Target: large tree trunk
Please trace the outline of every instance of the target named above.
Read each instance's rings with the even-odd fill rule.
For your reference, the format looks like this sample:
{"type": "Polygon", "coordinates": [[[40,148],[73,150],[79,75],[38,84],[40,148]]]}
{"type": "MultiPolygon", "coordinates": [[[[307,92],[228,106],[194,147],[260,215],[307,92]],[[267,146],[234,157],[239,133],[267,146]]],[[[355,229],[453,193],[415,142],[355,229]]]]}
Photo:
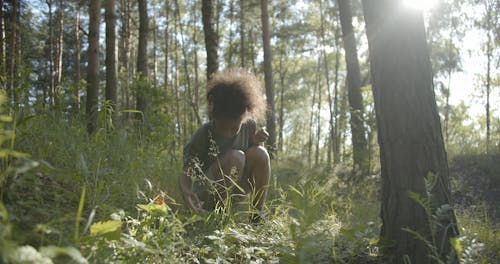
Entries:
{"type": "Polygon", "coordinates": [[[87,90],[86,113],[88,119],[87,128],[88,133],[91,134],[96,131],[98,118],[97,114],[98,106],[99,74],[99,46],[100,12],[100,0],[91,0],[89,10],[89,23],[88,56],[87,90]]]}
{"type": "Polygon", "coordinates": [[[274,89],[272,73],[272,58],[270,38],[269,11],[268,13],[268,0],[260,0],[261,8],[261,14],[262,32],[264,55],[264,71],[265,79],[266,97],[268,105],[269,110],[267,114],[266,124],[269,137],[267,142],[268,148],[272,157],[275,149],[276,139],[276,132],[275,115],[274,111],[275,107],[274,98],[274,89]]]}
{"type": "Polygon", "coordinates": [[[116,110],[117,104],[117,80],[118,76],[117,61],[116,31],[115,0],[105,0],[105,10],[106,32],[106,56],[105,60],[106,68],[106,80],[105,95],[106,99],[114,111],[116,110]]]}
{"type": "Polygon", "coordinates": [[[341,24],[347,70],[348,88],[348,96],[350,107],[350,114],[351,136],[353,151],[353,163],[354,167],[359,169],[361,173],[366,173],[368,168],[367,141],[365,135],[363,112],[364,113],[363,101],[361,93],[361,85],[360,72],[355,37],[352,22],[352,15],[349,0],[338,0],[339,8],[339,13],[341,24]]]}
{"type": "Polygon", "coordinates": [[[374,95],[380,150],[382,182],[382,197],[381,216],[382,220],[381,237],[382,252],[390,263],[404,263],[404,258],[409,257],[412,263],[434,263],[430,256],[432,252],[421,239],[416,238],[409,230],[419,233],[437,248],[436,257],[443,257],[451,251],[449,239],[456,235],[456,221],[450,205],[450,185],[447,161],[433,87],[431,70],[422,13],[405,7],[398,0],[382,0],[378,1],[364,0],[363,4],[366,23],[371,67],[372,85],[374,95]],[[409,193],[416,193],[423,199],[430,199],[431,213],[439,212],[440,227],[430,223],[432,216],[426,214],[426,210],[414,199],[409,197],[409,193]],[[431,186],[426,186],[426,182],[432,182],[431,186]]]}
{"type": "Polygon", "coordinates": [[[207,56],[207,80],[209,80],[212,74],[218,71],[217,53],[218,43],[218,37],[216,33],[214,28],[215,20],[214,15],[213,4],[213,0],[202,0],[202,17],[204,33],[206,50],[207,56]]]}
{"type": "Polygon", "coordinates": [[[148,87],[148,63],[147,46],[149,26],[147,7],[147,0],[138,0],[139,6],[139,38],[137,60],[137,73],[140,77],[139,86],[137,90],[136,97],[136,108],[144,114],[142,116],[138,115],[139,118],[143,118],[146,113],[147,104],[146,99],[146,95],[148,87]]]}

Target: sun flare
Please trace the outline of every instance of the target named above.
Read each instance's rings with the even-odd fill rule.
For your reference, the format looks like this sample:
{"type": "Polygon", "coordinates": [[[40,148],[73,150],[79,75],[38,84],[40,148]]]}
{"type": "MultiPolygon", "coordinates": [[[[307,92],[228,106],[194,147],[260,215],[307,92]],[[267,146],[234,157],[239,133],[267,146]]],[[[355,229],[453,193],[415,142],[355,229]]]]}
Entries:
{"type": "Polygon", "coordinates": [[[436,4],[438,0],[403,0],[404,4],[409,7],[417,9],[424,11],[427,11],[431,9],[436,4]]]}

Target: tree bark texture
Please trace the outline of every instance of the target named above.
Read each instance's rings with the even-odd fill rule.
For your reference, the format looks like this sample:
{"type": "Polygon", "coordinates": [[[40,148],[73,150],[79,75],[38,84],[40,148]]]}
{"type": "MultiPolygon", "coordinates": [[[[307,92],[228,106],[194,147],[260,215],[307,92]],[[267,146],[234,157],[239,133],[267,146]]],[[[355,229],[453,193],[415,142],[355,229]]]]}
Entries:
{"type": "Polygon", "coordinates": [[[218,72],[218,57],[217,53],[218,45],[218,37],[215,30],[214,5],[214,0],[202,0],[202,18],[206,49],[207,57],[207,80],[209,80],[212,74],[218,72]]]}
{"type": "Polygon", "coordinates": [[[49,104],[51,108],[55,105],[55,89],[54,68],[54,34],[53,23],[52,4],[53,4],[52,0],[47,0],[46,2],[48,6],[49,10],[49,21],[48,19],[49,27],[49,79],[50,83],[49,92],[49,104]]]}
{"type": "Polygon", "coordinates": [[[339,8],[339,14],[341,25],[347,70],[348,90],[348,98],[350,106],[350,114],[351,136],[353,151],[353,163],[355,167],[359,169],[361,173],[366,173],[368,169],[367,141],[365,136],[364,119],[363,115],[364,111],[363,100],[361,92],[361,84],[360,71],[356,43],[352,21],[351,9],[349,0],[338,0],[339,8]]]}
{"type": "Polygon", "coordinates": [[[75,81],[76,85],[75,86],[73,106],[75,112],[78,113],[80,110],[80,94],[81,72],[81,48],[80,25],[80,5],[81,4],[77,3],[76,9],[75,34],[75,50],[76,54],[75,63],[75,81]]]}
{"type": "Polygon", "coordinates": [[[245,37],[246,31],[245,12],[245,4],[244,0],[239,0],[240,14],[240,62],[240,66],[241,68],[245,68],[245,62],[246,48],[245,37]]]}
{"type": "Polygon", "coordinates": [[[106,101],[108,101],[113,110],[116,110],[117,98],[117,80],[118,76],[117,57],[118,57],[117,52],[118,52],[116,42],[116,19],[115,0],[105,0],[105,10],[106,32],[106,54],[105,58],[106,70],[106,82],[105,93],[106,101]]]}
{"type": "MultiPolygon", "coordinates": [[[[3,7],[4,3],[3,0],[0,0],[0,57],[1,55],[0,62],[0,72],[1,76],[5,77],[6,75],[6,53],[5,32],[5,27],[4,12],[3,7]]],[[[2,86],[5,87],[4,81],[2,81],[2,86]]]]}
{"type": "Polygon", "coordinates": [[[143,118],[146,111],[147,105],[146,99],[146,95],[148,87],[148,64],[147,45],[148,37],[149,25],[147,9],[147,0],[138,0],[139,14],[139,39],[138,43],[137,66],[137,73],[140,77],[136,95],[136,108],[143,113],[143,118]]]}
{"type": "Polygon", "coordinates": [[[57,90],[59,86],[60,88],[62,81],[62,66],[63,56],[64,34],[64,1],[60,0],[58,6],[59,4],[58,11],[58,24],[59,28],[57,45],[56,60],[56,90],[55,101],[57,107],[59,103],[58,101],[57,90]]]}
{"type": "Polygon", "coordinates": [[[90,0],[89,17],[88,62],[87,86],[86,114],[88,119],[87,128],[88,133],[92,134],[96,131],[98,118],[98,102],[99,80],[99,46],[100,12],[100,0],[90,0]]]}
{"type": "Polygon", "coordinates": [[[367,30],[371,68],[372,86],[374,97],[380,149],[382,185],[382,202],[381,211],[382,225],[380,239],[383,253],[389,263],[403,263],[403,258],[409,257],[412,263],[434,263],[430,256],[431,252],[422,241],[406,230],[416,231],[437,247],[437,257],[443,257],[451,251],[449,238],[456,235],[456,221],[451,207],[447,207],[450,203],[450,185],[447,161],[433,87],[430,61],[427,45],[423,17],[421,12],[406,8],[398,0],[382,0],[378,1],[364,0],[363,4],[367,30]],[[442,227],[432,226],[431,219],[422,206],[409,196],[410,192],[419,194],[422,199],[430,199],[431,212],[436,213],[436,208],[441,208],[439,223],[442,227]],[[426,182],[435,182],[427,189],[426,182]]]}
{"type": "Polygon", "coordinates": [[[164,89],[165,95],[168,95],[169,77],[169,67],[170,45],[170,14],[170,6],[169,2],[166,2],[165,7],[165,16],[167,23],[166,21],[164,36],[165,40],[164,65],[165,63],[164,74],[164,89]]]}
{"type": "Polygon", "coordinates": [[[272,71],[272,58],[270,38],[269,11],[268,13],[268,0],[260,0],[261,8],[261,14],[262,32],[264,55],[264,68],[266,96],[269,111],[267,113],[266,125],[269,136],[267,144],[272,158],[275,148],[276,140],[276,126],[274,108],[275,110],[274,95],[274,89],[272,71]]]}
{"type": "Polygon", "coordinates": [[[10,91],[9,95],[12,102],[13,107],[17,109],[18,99],[18,95],[16,91],[17,82],[16,77],[17,79],[18,63],[17,56],[21,48],[20,41],[18,43],[19,35],[20,35],[19,28],[19,21],[20,13],[19,15],[20,3],[17,1],[12,1],[11,24],[11,37],[10,44],[11,42],[10,51],[10,91]]]}
{"type": "MultiPolygon", "coordinates": [[[[130,5],[131,3],[127,0],[121,0],[121,22],[120,37],[121,41],[119,42],[120,46],[120,72],[123,71],[125,76],[124,77],[124,83],[121,90],[122,94],[121,97],[123,98],[122,103],[122,108],[126,109],[130,109],[130,98],[129,94],[130,88],[130,75],[132,70],[130,66],[130,53],[131,49],[130,40],[130,5]]],[[[127,118],[130,116],[126,113],[123,118],[127,118]]]]}

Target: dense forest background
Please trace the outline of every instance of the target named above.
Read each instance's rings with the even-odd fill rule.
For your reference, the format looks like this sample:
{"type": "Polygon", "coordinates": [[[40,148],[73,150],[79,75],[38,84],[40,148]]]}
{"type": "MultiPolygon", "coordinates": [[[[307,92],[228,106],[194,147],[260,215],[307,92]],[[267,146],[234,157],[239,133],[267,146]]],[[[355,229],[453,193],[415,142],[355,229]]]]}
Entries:
{"type": "MultiPolygon", "coordinates": [[[[500,89],[500,3],[496,0],[381,1],[382,11],[366,1],[322,0],[282,1],[205,0],[199,1],[54,0],[0,1],[0,84],[2,91],[0,190],[0,263],[78,262],[173,263],[404,263],[497,263],[500,256],[500,166],[500,89]],[[265,126],[271,134],[267,145],[272,154],[273,176],[265,221],[259,225],[248,224],[246,210],[225,209],[208,215],[195,215],[185,210],[177,182],[182,168],[182,147],[201,124],[208,121],[204,87],[212,72],[237,67],[245,68],[261,78],[269,109],[265,126]],[[396,187],[385,187],[388,179],[410,179],[393,175],[382,166],[409,163],[418,170],[426,166],[416,150],[398,161],[398,141],[413,140],[412,135],[426,139],[407,146],[423,146],[423,153],[443,144],[438,176],[430,176],[431,169],[420,174],[421,182],[401,180],[415,194],[410,197],[425,225],[406,226],[398,242],[419,245],[425,253],[384,250],[383,239],[388,234],[385,198],[396,187]],[[414,90],[402,88],[391,93],[378,86],[385,80],[391,84],[429,70],[431,79],[414,90]],[[455,215],[459,233],[441,243],[436,240],[443,210],[455,215]],[[382,44],[372,37],[380,28],[380,21],[404,25],[387,30],[387,39],[382,44]],[[434,191],[433,177],[450,185],[442,190],[434,191]],[[419,133],[428,126],[434,131],[430,138],[419,133]],[[405,128],[406,112],[423,118],[411,119],[405,128]],[[433,92],[431,97],[419,95],[423,90],[433,92]],[[386,150],[394,143],[393,153],[386,150]],[[416,34],[425,28],[425,36],[416,34]],[[405,28],[406,23],[418,26],[405,28]]],[[[397,223],[401,214],[394,214],[397,223]]]]}

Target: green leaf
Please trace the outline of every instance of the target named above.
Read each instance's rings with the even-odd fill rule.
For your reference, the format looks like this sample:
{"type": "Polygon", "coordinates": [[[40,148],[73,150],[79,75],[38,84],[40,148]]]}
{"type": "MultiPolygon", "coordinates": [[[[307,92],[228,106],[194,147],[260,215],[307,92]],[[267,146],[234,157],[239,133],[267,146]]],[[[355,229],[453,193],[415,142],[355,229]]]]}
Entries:
{"type": "Polygon", "coordinates": [[[0,122],[12,122],[12,117],[7,115],[0,115],[0,122]]]}
{"type": "Polygon", "coordinates": [[[3,224],[7,225],[8,223],[8,212],[6,208],[2,202],[0,200],[0,220],[3,224]]]}
{"type": "Polygon", "coordinates": [[[104,222],[99,222],[94,224],[90,227],[90,231],[92,236],[101,236],[109,240],[116,240],[120,239],[121,233],[121,228],[122,222],[120,221],[108,221],[104,222]]]}
{"type": "Polygon", "coordinates": [[[355,237],[356,230],[354,229],[347,229],[341,228],[339,232],[342,235],[348,238],[352,239],[356,238],[355,237]]]}
{"type": "Polygon", "coordinates": [[[162,204],[162,205],[151,203],[153,204],[146,204],[148,205],[140,204],[136,205],[141,209],[147,212],[153,216],[159,216],[166,215],[168,211],[168,207],[166,204],[162,204]]]}
{"type": "Polygon", "coordinates": [[[451,238],[450,239],[450,243],[453,248],[454,249],[459,260],[462,253],[462,245],[460,241],[457,238],[453,237],[451,238]]]}
{"type": "Polygon", "coordinates": [[[0,151],[0,158],[3,157],[11,156],[19,158],[23,158],[28,157],[30,156],[27,154],[11,150],[3,149],[1,150],[0,151]]]}
{"type": "Polygon", "coordinates": [[[59,256],[67,256],[69,257],[78,263],[88,263],[86,259],[84,258],[80,252],[80,251],[73,247],[63,247],[51,246],[47,246],[45,247],[41,247],[39,250],[40,254],[44,256],[49,257],[53,259],[59,256]]]}

